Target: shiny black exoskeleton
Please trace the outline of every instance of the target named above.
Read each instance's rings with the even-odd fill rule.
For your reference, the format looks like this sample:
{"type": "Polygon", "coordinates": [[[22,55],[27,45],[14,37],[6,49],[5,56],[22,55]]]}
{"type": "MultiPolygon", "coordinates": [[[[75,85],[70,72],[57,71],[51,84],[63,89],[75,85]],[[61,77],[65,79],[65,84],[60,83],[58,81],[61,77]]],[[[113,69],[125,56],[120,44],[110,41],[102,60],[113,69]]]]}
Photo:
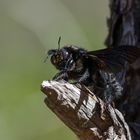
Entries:
{"type": "Polygon", "coordinates": [[[118,99],[120,95],[121,96],[123,88],[122,87],[123,84],[125,79],[125,74],[129,64],[133,62],[139,57],[140,53],[140,49],[136,47],[128,46],[123,46],[116,48],[110,48],[94,51],[88,51],[79,47],[71,45],[68,45],[58,49],[53,49],[48,51],[48,55],[51,56],[51,63],[60,71],[53,78],[53,80],[58,80],[56,81],[63,79],[67,81],[70,80],[74,80],[76,84],[77,83],[83,84],[86,86],[93,86],[93,91],[99,95],[105,102],[110,103],[114,100],[118,99]]]}

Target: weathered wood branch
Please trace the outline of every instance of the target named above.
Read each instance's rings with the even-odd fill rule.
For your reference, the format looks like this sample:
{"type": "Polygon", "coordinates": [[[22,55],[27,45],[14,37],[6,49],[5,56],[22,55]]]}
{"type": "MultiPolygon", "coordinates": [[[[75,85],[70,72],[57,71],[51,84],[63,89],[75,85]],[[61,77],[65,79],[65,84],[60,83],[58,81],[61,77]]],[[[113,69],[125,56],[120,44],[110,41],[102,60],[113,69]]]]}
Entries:
{"type": "Polygon", "coordinates": [[[53,81],[45,81],[41,84],[41,88],[42,92],[46,95],[45,101],[45,104],[65,123],[68,127],[72,129],[75,134],[81,139],[79,140],[131,140],[131,138],[128,126],[123,117],[121,113],[110,105],[106,105],[102,100],[97,97],[89,90],[84,86],[80,85],[75,86],[64,81],[59,82],[53,81]]]}

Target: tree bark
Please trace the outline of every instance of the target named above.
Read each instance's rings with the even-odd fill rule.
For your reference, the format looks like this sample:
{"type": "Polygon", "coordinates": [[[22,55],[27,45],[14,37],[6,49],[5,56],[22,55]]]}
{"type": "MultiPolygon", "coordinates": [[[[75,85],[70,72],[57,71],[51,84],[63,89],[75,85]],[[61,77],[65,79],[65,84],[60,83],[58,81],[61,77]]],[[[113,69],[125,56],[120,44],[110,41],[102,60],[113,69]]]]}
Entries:
{"type": "MultiPolygon", "coordinates": [[[[107,38],[105,44],[109,47],[128,46],[135,46],[140,47],[140,0],[110,0],[110,17],[108,20],[108,25],[109,33],[107,38]]],[[[135,63],[131,65],[131,66],[127,72],[124,85],[123,88],[124,88],[123,95],[124,95],[121,101],[118,103],[117,108],[118,109],[123,113],[124,117],[130,128],[132,140],[140,140],[140,115],[139,110],[140,102],[139,100],[140,96],[139,91],[140,93],[140,59],[138,59],[135,63]]]]}

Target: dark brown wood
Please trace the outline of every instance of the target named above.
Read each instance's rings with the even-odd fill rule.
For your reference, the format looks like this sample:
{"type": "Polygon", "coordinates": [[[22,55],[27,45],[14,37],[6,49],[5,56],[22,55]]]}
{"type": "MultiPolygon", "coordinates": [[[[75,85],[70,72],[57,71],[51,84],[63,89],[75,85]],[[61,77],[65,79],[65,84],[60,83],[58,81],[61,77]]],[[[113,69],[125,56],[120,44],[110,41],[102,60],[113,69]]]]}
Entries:
{"type": "MultiPolygon", "coordinates": [[[[140,0],[110,0],[110,17],[108,20],[108,25],[109,33],[106,42],[107,47],[117,47],[122,45],[129,46],[127,45],[140,47],[140,0]]],[[[135,63],[131,65],[131,66],[127,72],[125,81],[124,86],[124,92],[123,94],[124,96],[120,102],[118,103],[117,108],[118,109],[123,113],[125,119],[129,126],[131,131],[131,135],[133,140],[140,140],[140,115],[139,111],[140,101],[139,102],[140,96],[140,59],[138,59],[135,63]]]]}

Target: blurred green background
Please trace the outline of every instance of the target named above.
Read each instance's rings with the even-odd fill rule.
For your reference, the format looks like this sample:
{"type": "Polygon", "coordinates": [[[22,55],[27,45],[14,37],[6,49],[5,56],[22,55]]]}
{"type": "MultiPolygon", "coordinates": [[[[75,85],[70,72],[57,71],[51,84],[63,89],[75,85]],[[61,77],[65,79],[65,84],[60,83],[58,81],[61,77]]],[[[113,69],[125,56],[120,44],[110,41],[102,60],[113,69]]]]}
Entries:
{"type": "Polygon", "coordinates": [[[0,0],[0,72],[0,140],[65,140],[63,139],[72,140],[77,140],[76,136],[46,107],[43,101],[44,97],[40,90],[40,85],[43,80],[51,79],[56,72],[56,71],[49,61],[45,64],[43,62],[45,55],[45,51],[57,47],[58,36],[62,36],[61,42],[62,46],[66,44],[73,44],[92,50],[105,47],[103,46],[104,40],[107,34],[106,19],[109,14],[108,9],[108,0],[37,0],[0,0]]]}

